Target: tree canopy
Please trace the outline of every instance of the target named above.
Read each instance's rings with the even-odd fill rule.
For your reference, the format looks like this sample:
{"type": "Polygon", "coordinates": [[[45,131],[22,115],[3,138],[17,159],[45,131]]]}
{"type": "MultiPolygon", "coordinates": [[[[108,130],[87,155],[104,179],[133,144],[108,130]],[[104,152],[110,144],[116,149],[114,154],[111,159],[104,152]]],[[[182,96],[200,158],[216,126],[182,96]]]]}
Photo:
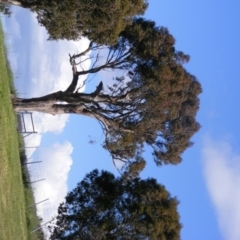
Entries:
{"type": "Polygon", "coordinates": [[[124,49],[130,49],[130,53],[127,57],[127,63],[123,63],[123,68],[127,67],[128,71],[128,75],[131,80],[128,84],[128,92],[131,103],[134,108],[130,108],[128,115],[125,108],[122,120],[122,124],[133,130],[134,128],[134,133],[123,131],[114,138],[107,139],[106,145],[111,148],[117,148],[114,154],[117,159],[119,150],[120,152],[123,145],[125,154],[129,154],[126,158],[132,157],[132,148],[140,150],[144,143],[152,147],[154,159],[158,166],[164,163],[171,163],[175,164],[181,161],[181,153],[192,144],[189,140],[194,133],[199,129],[199,125],[195,119],[199,104],[198,94],[201,93],[201,87],[197,79],[183,68],[183,64],[189,61],[190,57],[182,52],[176,51],[174,47],[175,40],[169,33],[167,29],[162,27],[156,27],[154,22],[145,20],[142,17],[134,20],[132,25],[127,26],[121,35],[117,48],[124,49]],[[134,142],[138,144],[128,144],[126,149],[123,143],[127,144],[130,138],[130,143],[134,142]]]}
{"type": "Polygon", "coordinates": [[[106,44],[111,44],[116,43],[119,33],[124,29],[126,25],[130,24],[134,16],[143,14],[148,6],[147,0],[117,0],[115,1],[109,0],[34,0],[2,0],[3,3],[12,4],[27,8],[36,13],[38,21],[41,25],[45,27],[49,34],[49,39],[54,40],[64,39],[71,40],[76,40],[81,38],[82,36],[87,37],[97,43],[106,44]]]}
{"type": "Polygon", "coordinates": [[[157,183],[155,179],[142,180],[138,178],[126,182],[123,178],[117,178],[110,172],[94,170],[87,175],[66,197],[66,201],[59,206],[55,227],[50,227],[51,236],[50,239],[62,239],[101,240],[125,240],[129,239],[170,240],[179,240],[181,227],[179,216],[177,209],[178,202],[176,198],[170,196],[165,187],[157,183]]]}
{"type": "Polygon", "coordinates": [[[189,56],[174,49],[175,40],[165,27],[156,27],[154,22],[138,18],[122,32],[115,46],[96,45],[91,41],[87,50],[69,57],[73,72],[72,80],[67,90],[57,92],[38,98],[24,99],[14,98],[15,111],[39,111],[52,114],[73,113],[95,118],[100,124],[105,134],[104,146],[110,153],[114,160],[118,159],[124,162],[141,159],[142,153],[145,146],[151,146],[154,159],[157,165],[168,164],[176,164],[182,161],[181,155],[187,147],[192,145],[190,138],[200,128],[196,120],[196,115],[199,105],[199,100],[198,96],[201,91],[201,86],[195,77],[186,71],[182,65],[189,61],[189,56]],[[88,76],[106,70],[119,70],[114,72],[110,80],[115,84],[106,87],[101,81],[93,93],[82,93],[78,91],[78,85],[79,76],[88,76]],[[76,69],[87,59],[82,58],[91,50],[92,66],[88,69],[76,69]]]}

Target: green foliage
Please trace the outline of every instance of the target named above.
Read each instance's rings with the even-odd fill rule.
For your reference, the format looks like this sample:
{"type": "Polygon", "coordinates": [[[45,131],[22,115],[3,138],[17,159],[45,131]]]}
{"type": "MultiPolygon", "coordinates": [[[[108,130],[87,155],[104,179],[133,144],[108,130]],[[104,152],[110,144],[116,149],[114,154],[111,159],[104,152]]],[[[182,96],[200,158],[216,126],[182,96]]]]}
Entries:
{"type": "Polygon", "coordinates": [[[127,24],[131,23],[132,18],[137,15],[143,14],[148,5],[146,0],[91,0],[93,1],[85,0],[41,0],[36,1],[26,0],[21,0],[22,5],[37,13],[37,18],[40,24],[46,28],[49,34],[51,40],[65,39],[72,40],[76,40],[82,37],[82,36],[87,37],[97,43],[104,44],[111,44],[116,43],[119,33],[124,29],[127,24]]]}
{"type": "Polygon", "coordinates": [[[51,239],[56,239],[107,240],[116,239],[123,240],[132,239],[171,240],[175,240],[180,239],[180,234],[181,226],[177,209],[178,202],[176,198],[172,198],[163,186],[157,183],[155,179],[151,179],[143,180],[136,178],[126,182],[123,178],[116,178],[110,172],[94,170],[87,175],[66,197],[66,202],[59,205],[56,227],[50,228],[51,234],[51,239]]]}
{"type": "Polygon", "coordinates": [[[140,153],[137,153],[139,154],[135,157],[135,161],[131,162],[129,162],[125,163],[122,169],[123,175],[122,173],[122,178],[126,180],[124,181],[131,181],[131,180],[136,178],[140,176],[141,171],[145,168],[146,164],[145,160],[141,157],[140,153]]]}
{"type": "Polygon", "coordinates": [[[183,64],[189,61],[189,56],[182,52],[176,51],[174,47],[175,41],[173,37],[166,28],[160,27],[156,27],[154,22],[146,20],[142,18],[136,18],[131,25],[128,25],[119,38],[118,44],[114,46],[115,51],[121,51],[128,48],[129,54],[120,68],[128,70],[129,81],[127,90],[130,101],[127,109],[126,105],[109,104],[108,108],[112,109],[119,114],[119,120],[121,115],[120,128],[132,130],[132,132],[120,131],[112,131],[110,136],[106,139],[105,148],[109,150],[115,159],[127,159],[137,156],[136,152],[141,152],[145,143],[151,147],[154,159],[157,165],[168,164],[168,163],[175,164],[181,162],[181,155],[187,147],[192,145],[190,139],[195,132],[197,132],[200,126],[196,121],[196,116],[199,106],[199,100],[198,96],[201,92],[201,85],[194,76],[189,73],[184,69],[183,64]]]}

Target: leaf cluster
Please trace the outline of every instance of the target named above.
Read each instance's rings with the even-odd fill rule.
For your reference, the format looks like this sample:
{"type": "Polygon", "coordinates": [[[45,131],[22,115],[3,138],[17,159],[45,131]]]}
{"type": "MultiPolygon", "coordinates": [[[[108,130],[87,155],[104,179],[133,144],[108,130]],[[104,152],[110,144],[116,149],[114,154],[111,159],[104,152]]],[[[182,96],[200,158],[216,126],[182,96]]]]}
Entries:
{"type": "Polygon", "coordinates": [[[56,223],[56,227],[50,228],[51,234],[51,239],[80,239],[84,240],[107,239],[105,240],[114,239],[124,240],[129,239],[163,239],[175,240],[179,238],[181,226],[179,222],[179,215],[177,211],[178,202],[176,198],[171,197],[164,187],[157,183],[155,179],[140,180],[139,177],[127,182],[122,178],[116,178],[110,172],[94,170],[87,175],[66,197],[66,202],[60,205],[56,223]]]}
{"type": "Polygon", "coordinates": [[[192,145],[190,139],[195,132],[197,132],[200,126],[196,121],[196,114],[199,107],[199,100],[198,96],[201,92],[201,85],[194,76],[189,73],[184,69],[183,64],[189,61],[189,56],[182,52],[176,51],[174,46],[175,42],[173,37],[166,28],[160,27],[156,27],[154,22],[146,20],[142,18],[136,18],[131,25],[127,26],[121,35],[115,49],[127,49],[131,53],[126,57],[127,64],[121,66],[128,70],[128,76],[129,80],[127,90],[129,98],[128,115],[126,112],[126,101],[124,106],[117,106],[113,104],[112,109],[119,110],[116,120],[121,118],[120,127],[132,130],[128,132],[120,131],[113,131],[106,140],[105,146],[112,154],[115,159],[127,159],[135,157],[137,152],[142,151],[145,143],[152,148],[153,157],[157,165],[168,164],[168,163],[175,164],[181,162],[181,155],[186,148],[192,145]]]}
{"type": "Polygon", "coordinates": [[[49,0],[21,0],[23,6],[30,8],[33,11],[37,13],[37,18],[40,24],[45,27],[49,34],[49,39],[54,40],[64,39],[71,40],[77,40],[84,36],[97,43],[104,44],[112,44],[116,43],[119,34],[132,20],[134,16],[143,14],[148,6],[147,0],[118,0],[114,1],[110,0],[49,0]]]}

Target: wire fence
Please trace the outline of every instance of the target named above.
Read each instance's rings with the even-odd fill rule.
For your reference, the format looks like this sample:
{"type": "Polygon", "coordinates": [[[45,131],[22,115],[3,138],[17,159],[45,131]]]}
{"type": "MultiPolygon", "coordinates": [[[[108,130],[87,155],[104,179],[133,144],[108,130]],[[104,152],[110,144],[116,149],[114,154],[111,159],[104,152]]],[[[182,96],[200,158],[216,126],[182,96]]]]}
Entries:
{"type": "MultiPolygon", "coordinates": [[[[43,222],[41,226],[36,226],[36,228],[31,230],[34,232],[41,229],[46,226],[46,224],[50,222],[53,216],[50,216],[50,212],[49,197],[46,190],[48,184],[48,180],[43,169],[43,166],[45,159],[42,159],[40,154],[41,148],[36,146],[30,146],[31,142],[25,140],[24,148],[25,149],[27,160],[23,163],[26,165],[27,169],[30,179],[28,183],[31,185],[31,188],[34,194],[35,202],[28,207],[35,207],[40,213],[44,214],[44,219],[50,219],[45,223],[43,222]],[[30,156],[26,153],[31,149],[31,152],[30,156]]],[[[38,134],[35,130],[34,121],[31,112],[22,112],[18,114],[18,130],[22,135],[25,138],[33,134],[38,134]]],[[[40,218],[43,216],[39,216],[40,218]]]]}

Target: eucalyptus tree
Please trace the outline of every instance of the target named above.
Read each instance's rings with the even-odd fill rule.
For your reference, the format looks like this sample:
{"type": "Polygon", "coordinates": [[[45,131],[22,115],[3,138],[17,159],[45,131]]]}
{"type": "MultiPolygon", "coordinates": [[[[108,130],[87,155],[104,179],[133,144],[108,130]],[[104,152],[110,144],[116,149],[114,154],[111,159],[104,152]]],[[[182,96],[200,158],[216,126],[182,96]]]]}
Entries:
{"type": "Polygon", "coordinates": [[[50,239],[56,240],[57,239],[62,240],[66,239],[71,240],[75,239],[88,240],[132,240],[136,239],[149,240],[179,240],[181,227],[180,218],[177,209],[178,201],[175,197],[171,197],[167,190],[154,179],[149,179],[143,180],[136,178],[126,182],[123,178],[117,178],[109,172],[95,170],[87,174],[82,181],[78,183],[77,187],[67,194],[66,201],[59,206],[56,221],[53,227],[49,227],[51,235],[50,239]]]}
{"type": "Polygon", "coordinates": [[[29,9],[37,14],[37,17],[39,24],[45,27],[49,34],[49,39],[54,40],[65,39],[72,40],[76,40],[84,36],[98,43],[105,44],[111,44],[116,43],[119,33],[124,29],[126,25],[131,23],[132,19],[137,15],[142,15],[145,11],[148,5],[147,0],[90,0],[92,1],[86,0],[0,0],[0,3],[5,4],[9,6],[13,5],[29,9]]]}
{"type": "Polygon", "coordinates": [[[96,119],[100,124],[105,134],[104,146],[110,153],[114,160],[118,159],[124,162],[140,159],[145,146],[149,146],[152,150],[153,158],[157,165],[168,164],[176,164],[182,161],[181,156],[185,149],[193,145],[190,140],[194,133],[198,131],[199,125],[196,120],[196,114],[199,107],[199,100],[198,96],[201,92],[201,86],[197,79],[184,68],[183,64],[189,61],[189,56],[180,51],[176,50],[174,46],[175,40],[166,28],[155,26],[154,22],[140,18],[136,18],[131,25],[127,26],[120,36],[116,45],[110,46],[95,44],[92,40],[86,50],[80,53],[70,56],[70,63],[72,70],[71,82],[65,91],[59,91],[41,97],[26,99],[14,98],[13,103],[16,111],[37,111],[52,114],[78,114],[96,119]],[[83,93],[79,91],[78,82],[80,76],[91,77],[92,74],[100,73],[105,70],[112,70],[112,75],[110,79],[105,79],[97,85],[96,90],[90,93],[83,93]],[[84,60],[84,57],[92,50],[90,57],[93,65],[88,69],[78,68],[84,60]],[[103,85],[104,80],[112,81],[112,86],[103,85]]]}

